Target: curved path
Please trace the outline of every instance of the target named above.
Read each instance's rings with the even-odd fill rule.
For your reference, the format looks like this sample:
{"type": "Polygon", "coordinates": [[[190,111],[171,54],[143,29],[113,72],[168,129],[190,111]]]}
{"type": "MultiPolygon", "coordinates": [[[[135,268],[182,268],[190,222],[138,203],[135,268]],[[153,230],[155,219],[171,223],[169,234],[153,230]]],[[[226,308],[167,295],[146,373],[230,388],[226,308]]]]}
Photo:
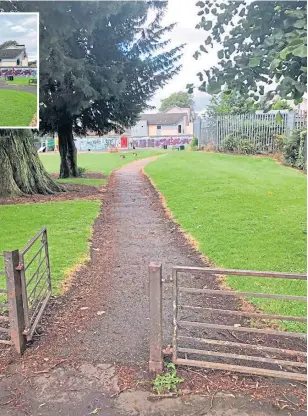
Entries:
{"type": "Polygon", "coordinates": [[[31,94],[37,95],[37,86],[25,85],[20,85],[8,84],[6,81],[0,80],[0,89],[17,90],[19,91],[33,93],[31,94]]]}
{"type": "MultiPolygon", "coordinates": [[[[87,276],[96,273],[100,288],[100,309],[105,311],[104,317],[100,316],[92,321],[87,334],[82,336],[82,355],[90,359],[95,357],[100,361],[139,364],[147,363],[149,356],[148,330],[149,326],[148,284],[148,266],[151,261],[160,261],[163,265],[163,278],[167,280],[171,275],[171,268],[175,265],[204,265],[199,256],[186,241],[173,222],[167,218],[157,194],[153,187],[142,172],[142,167],[157,158],[153,157],[129,164],[113,173],[103,203],[103,213],[96,225],[92,262],[85,272],[87,276]]],[[[172,307],[171,298],[171,284],[164,283],[164,325],[166,342],[171,340],[172,307]]]]}

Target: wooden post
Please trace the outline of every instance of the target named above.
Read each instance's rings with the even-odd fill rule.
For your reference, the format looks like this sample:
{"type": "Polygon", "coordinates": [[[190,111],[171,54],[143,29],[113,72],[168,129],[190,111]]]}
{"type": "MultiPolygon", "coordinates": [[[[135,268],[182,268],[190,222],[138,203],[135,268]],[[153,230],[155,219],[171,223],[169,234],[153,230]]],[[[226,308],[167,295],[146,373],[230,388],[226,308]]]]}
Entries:
{"type": "Polygon", "coordinates": [[[151,262],[149,266],[149,283],[150,291],[149,289],[150,307],[150,351],[149,370],[153,372],[160,373],[163,371],[163,340],[162,317],[162,264],[151,262]]]}
{"type": "Polygon", "coordinates": [[[26,347],[26,339],[23,333],[25,326],[21,282],[21,274],[19,269],[18,271],[19,261],[19,253],[18,249],[13,251],[5,251],[4,254],[6,276],[8,296],[10,329],[12,343],[15,347],[18,354],[22,354],[26,347]]]}

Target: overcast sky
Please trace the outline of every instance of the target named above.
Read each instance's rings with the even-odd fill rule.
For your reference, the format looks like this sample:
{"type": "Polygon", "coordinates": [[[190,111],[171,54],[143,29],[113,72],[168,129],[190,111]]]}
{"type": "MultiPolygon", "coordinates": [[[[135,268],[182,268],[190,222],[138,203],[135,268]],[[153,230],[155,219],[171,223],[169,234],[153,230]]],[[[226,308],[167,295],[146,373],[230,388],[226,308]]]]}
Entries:
{"type": "Polygon", "coordinates": [[[28,55],[29,61],[37,60],[37,15],[32,13],[0,13],[0,44],[8,40],[15,40],[19,44],[24,44],[28,55]]]}
{"type": "MultiPolygon", "coordinates": [[[[165,25],[176,22],[178,23],[175,29],[169,35],[171,39],[170,47],[186,43],[183,57],[181,62],[183,66],[181,72],[170,81],[163,89],[158,91],[150,104],[159,107],[160,100],[170,95],[171,93],[183,90],[185,92],[187,83],[198,83],[200,79],[195,75],[201,70],[208,69],[217,63],[217,49],[209,49],[210,53],[206,54],[202,53],[198,60],[193,59],[193,54],[206,39],[206,31],[195,29],[196,24],[200,22],[200,16],[196,16],[200,8],[195,6],[197,0],[187,0],[183,1],[175,0],[169,0],[168,5],[168,10],[163,21],[165,25]]],[[[200,112],[209,102],[209,95],[196,90],[194,96],[196,105],[195,110],[200,112]]]]}

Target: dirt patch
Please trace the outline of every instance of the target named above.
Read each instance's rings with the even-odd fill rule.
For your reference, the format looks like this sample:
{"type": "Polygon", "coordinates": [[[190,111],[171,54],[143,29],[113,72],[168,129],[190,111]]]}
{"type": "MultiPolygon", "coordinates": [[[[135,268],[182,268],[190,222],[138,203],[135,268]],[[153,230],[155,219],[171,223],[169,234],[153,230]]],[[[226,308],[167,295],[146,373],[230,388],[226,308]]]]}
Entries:
{"type": "Polygon", "coordinates": [[[62,185],[64,186],[65,192],[56,193],[51,195],[41,195],[37,194],[33,195],[26,195],[21,197],[11,198],[0,198],[0,205],[23,204],[39,203],[48,202],[60,201],[73,200],[80,200],[84,199],[93,200],[101,199],[103,194],[105,191],[104,187],[99,187],[101,188],[80,184],[66,183],[62,185]]]}

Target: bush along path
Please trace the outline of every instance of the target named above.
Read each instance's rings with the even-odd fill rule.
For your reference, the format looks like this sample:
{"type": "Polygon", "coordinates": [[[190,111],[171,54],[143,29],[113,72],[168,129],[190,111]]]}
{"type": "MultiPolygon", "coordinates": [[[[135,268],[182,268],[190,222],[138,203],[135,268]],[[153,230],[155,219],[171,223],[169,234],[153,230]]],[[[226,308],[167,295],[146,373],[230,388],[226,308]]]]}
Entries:
{"type": "MultiPolygon", "coordinates": [[[[151,261],[163,262],[164,280],[169,281],[172,265],[187,265],[204,266],[203,260],[165,213],[158,195],[149,181],[142,172],[142,168],[156,157],[128,164],[111,175],[103,200],[102,211],[95,224],[92,240],[91,260],[88,265],[80,268],[66,289],[66,294],[52,302],[42,322],[43,334],[26,353],[23,358],[4,368],[0,380],[0,403],[1,415],[19,416],[24,414],[81,416],[95,414],[107,416],[120,415],[154,415],[159,416],[208,414],[249,415],[274,415],[279,411],[265,402],[259,402],[263,397],[272,395],[272,403],[285,395],[286,406],[280,403],[280,415],[287,415],[291,405],[298,410],[304,406],[303,392],[306,388],[294,384],[277,382],[253,377],[245,377],[219,373],[178,370],[178,377],[185,381],[179,386],[183,393],[196,390],[203,391],[204,397],[191,396],[172,400],[149,401],[151,382],[146,370],[149,357],[148,266],[151,261]],[[238,396],[238,392],[255,393],[259,401],[252,400],[250,396],[238,396]],[[228,385],[233,394],[223,394],[223,385],[228,385]]],[[[170,342],[172,319],[171,284],[166,282],[164,286],[164,333],[166,344],[170,342]]],[[[212,275],[205,284],[210,288],[217,288],[218,284],[212,275]]],[[[229,309],[237,306],[224,303],[224,307],[229,309]]]]}

